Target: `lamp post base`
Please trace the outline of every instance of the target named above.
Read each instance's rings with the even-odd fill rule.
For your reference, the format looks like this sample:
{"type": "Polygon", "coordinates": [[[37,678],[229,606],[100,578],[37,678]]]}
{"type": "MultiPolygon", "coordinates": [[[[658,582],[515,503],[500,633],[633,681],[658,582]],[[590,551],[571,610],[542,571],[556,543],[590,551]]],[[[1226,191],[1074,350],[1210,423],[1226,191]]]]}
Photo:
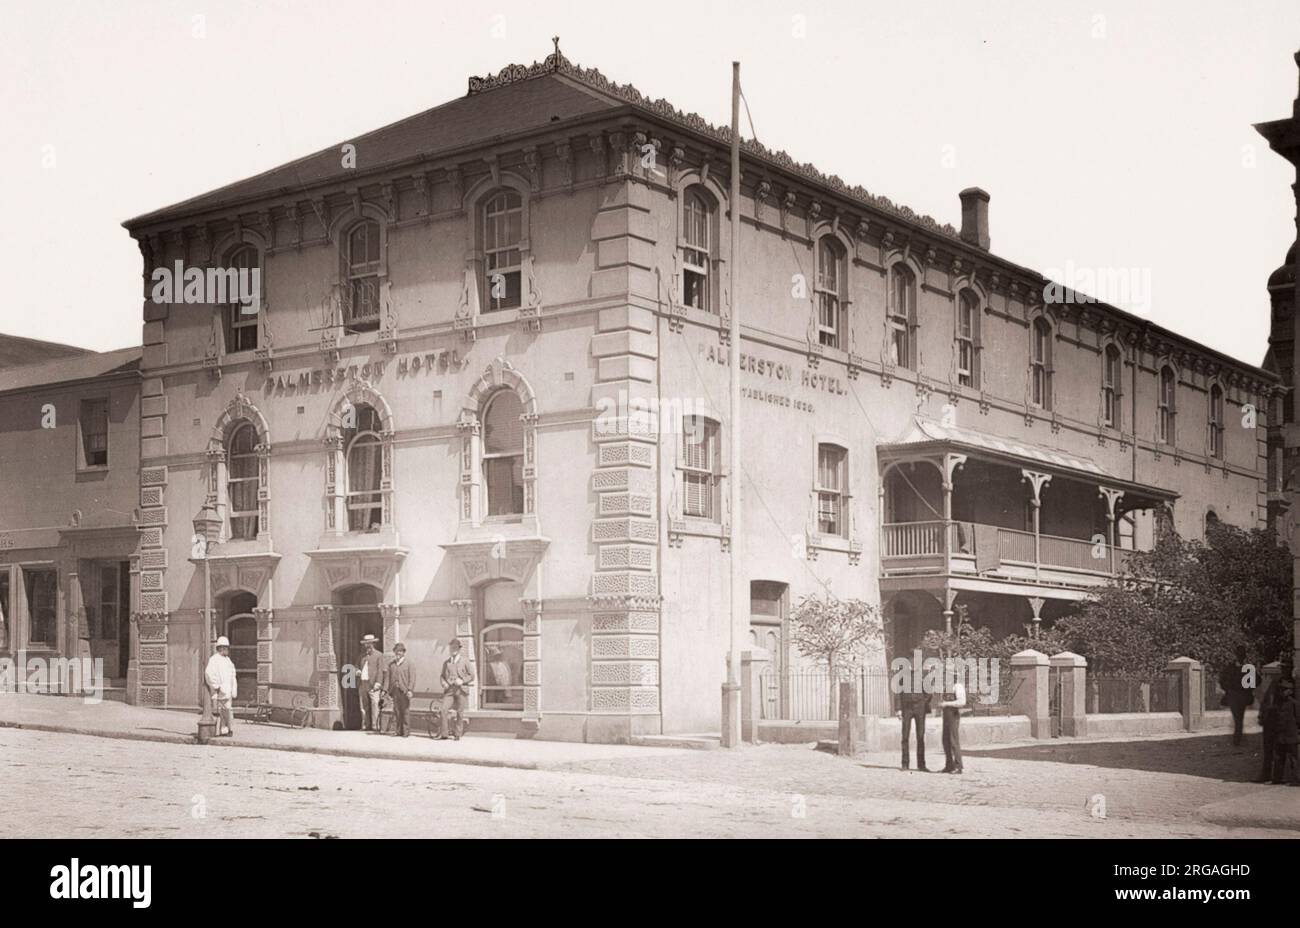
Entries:
{"type": "Polygon", "coordinates": [[[721,746],[725,748],[735,748],[741,743],[741,686],[737,683],[723,683],[722,687],[721,746]]]}

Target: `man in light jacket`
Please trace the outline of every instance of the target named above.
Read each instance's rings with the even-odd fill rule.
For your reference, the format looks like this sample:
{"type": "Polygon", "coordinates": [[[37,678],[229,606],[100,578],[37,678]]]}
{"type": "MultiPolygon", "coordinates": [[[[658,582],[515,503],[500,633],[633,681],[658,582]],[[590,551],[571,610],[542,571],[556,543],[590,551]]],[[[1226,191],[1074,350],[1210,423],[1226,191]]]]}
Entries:
{"type": "Polygon", "coordinates": [[[441,674],[443,693],[442,709],[440,721],[440,739],[446,739],[448,735],[448,719],[453,707],[457,715],[457,724],[453,731],[453,738],[460,740],[464,727],[463,722],[465,710],[467,706],[467,687],[475,681],[473,671],[469,663],[461,654],[461,642],[454,637],[450,642],[450,656],[444,663],[441,674]]]}
{"type": "Polygon", "coordinates": [[[945,753],[945,763],[943,773],[962,774],[962,760],[960,740],[960,718],[962,709],[966,706],[966,693],[964,685],[958,677],[954,674],[950,691],[940,703],[942,711],[942,741],[945,753]]]}
{"type": "Polygon", "coordinates": [[[373,731],[378,727],[381,711],[380,701],[384,690],[385,658],[382,652],[376,647],[378,640],[374,634],[367,634],[361,640],[363,651],[356,677],[356,683],[361,712],[363,730],[373,731]]]}
{"type": "Polygon", "coordinates": [[[233,701],[237,694],[237,678],[235,666],[229,657],[229,640],[224,635],[216,641],[216,652],[210,658],[205,669],[205,681],[210,693],[213,704],[218,711],[219,716],[217,736],[229,736],[233,734],[233,701]]]}

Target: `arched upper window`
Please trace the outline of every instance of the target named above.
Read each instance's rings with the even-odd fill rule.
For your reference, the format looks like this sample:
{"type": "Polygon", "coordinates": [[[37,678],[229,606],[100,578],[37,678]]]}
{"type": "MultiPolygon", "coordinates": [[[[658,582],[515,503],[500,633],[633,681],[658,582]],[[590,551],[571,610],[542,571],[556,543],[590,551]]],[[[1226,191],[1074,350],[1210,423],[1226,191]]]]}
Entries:
{"type": "Polygon", "coordinates": [[[483,475],[487,493],[487,516],[501,516],[522,514],[524,509],[523,469],[524,455],[524,431],[521,417],[523,410],[519,397],[510,389],[502,389],[490,396],[483,411],[483,475]]]}
{"type": "Polygon", "coordinates": [[[1031,394],[1030,398],[1032,405],[1045,409],[1050,409],[1052,396],[1051,386],[1052,366],[1051,360],[1052,338],[1051,324],[1045,319],[1040,317],[1035,319],[1031,327],[1031,355],[1030,362],[1031,384],[1031,394]]]}
{"type": "Polygon", "coordinates": [[[846,343],[843,307],[846,284],[845,263],[845,252],[832,235],[822,236],[818,243],[816,288],[818,320],[817,319],[818,338],[821,345],[840,349],[846,343]]]}
{"type": "Polygon", "coordinates": [[[890,269],[890,289],[888,297],[889,359],[896,366],[914,370],[916,365],[914,335],[916,320],[916,279],[912,271],[905,264],[897,263],[890,269]]]}
{"type": "Polygon", "coordinates": [[[1163,366],[1159,375],[1158,406],[1157,437],[1160,442],[1166,444],[1174,444],[1176,436],[1176,376],[1172,367],[1163,366]]]}
{"type": "Polygon", "coordinates": [[[230,537],[234,539],[252,539],[257,537],[259,510],[258,491],[260,483],[257,431],[252,424],[246,421],[237,426],[231,434],[227,447],[227,496],[229,511],[230,537]]]}
{"type": "Polygon", "coordinates": [[[238,281],[260,266],[257,248],[250,244],[244,244],[235,247],[229,254],[222,269],[236,272],[234,278],[227,274],[227,301],[222,307],[222,315],[225,352],[230,353],[255,350],[258,346],[258,303],[241,303],[238,281]]]}
{"type": "Polygon", "coordinates": [[[347,233],[345,253],[346,284],[343,288],[344,298],[344,323],[346,330],[354,332],[374,330],[379,327],[381,311],[380,297],[381,229],[377,222],[366,219],[355,223],[347,233]]]}
{"type": "Polygon", "coordinates": [[[521,306],[521,290],[523,222],[523,206],[520,194],[512,189],[505,189],[488,196],[483,204],[483,245],[486,300],[482,301],[486,311],[516,308],[521,306]]]}
{"type": "Polygon", "coordinates": [[[684,195],[682,209],[682,301],[684,305],[711,312],[714,310],[712,295],[712,269],[715,256],[714,209],[712,199],[697,186],[688,189],[684,195]]]}
{"type": "Polygon", "coordinates": [[[359,404],[345,412],[343,438],[346,479],[346,506],[349,531],[370,531],[382,527],[382,497],[383,455],[380,418],[374,408],[367,404],[359,404]]]}
{"type": "Polygon", "coordinates": [[[1102,415],[1104,427],[1120,430],[1122,422],[1122,408],[1120,400],[1122,393],[1122,354],[1115,344],[1106,345],[1103,355],[1102,388],[1102,415]]]}
{"type": "Polygon", "coordinates": [[[1224,455],[1224,392],[1218,384],[1213,384],[1210,390],[1208,404],[1208,446],[1211,457],[1222,459],[1224,455]]]}
{"type": "Polygon", "coordinates": [[[970,387],[974,387],[980,382],[978,364],[980,314],[978,297],[973,291],[966,289],[961,292],[958,299],[955,337],[956,345],[956,372],[959,385],[970,387]]]}

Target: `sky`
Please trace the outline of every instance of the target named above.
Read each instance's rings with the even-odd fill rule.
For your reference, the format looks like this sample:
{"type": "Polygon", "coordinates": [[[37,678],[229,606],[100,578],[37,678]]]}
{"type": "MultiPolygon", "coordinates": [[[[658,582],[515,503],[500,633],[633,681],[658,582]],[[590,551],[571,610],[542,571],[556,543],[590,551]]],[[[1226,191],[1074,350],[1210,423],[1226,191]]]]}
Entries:
{"type": "Polygon", "coordinates": [[[1294,172],[1251,127],[1289,114],[1297,92],[1300,4],[1293,0],[1090,2],[1028,0],[685,2],[658,0],[654,3],[410,2],[0,0],[0,201],[9,220],[0,226],[0,268],[8,295],[0,311],[0,332],[108,350],[140,343],[140,254],[121,221],[286,162],[464,94],[467,77],[545,58],[557,33],[566,58],[721,125],[729,121],[731,62],[738,59],[755,132],[762,143],[944,222],[960,226],[959,190],[972,185],[987,189],[994,253],[1081,287],[1130,311],[1252,364],[1262,361],[1268,330],[1267,280],[1295,238],[1294,172]]]}

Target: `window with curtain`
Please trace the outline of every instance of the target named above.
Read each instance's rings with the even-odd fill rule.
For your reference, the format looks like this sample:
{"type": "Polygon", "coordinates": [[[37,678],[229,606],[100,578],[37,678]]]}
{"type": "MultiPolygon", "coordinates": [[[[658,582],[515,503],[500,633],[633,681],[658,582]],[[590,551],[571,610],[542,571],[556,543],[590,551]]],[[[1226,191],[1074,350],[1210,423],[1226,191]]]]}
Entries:
{"type": "Polygon", "coordinates": [[[845,282],[844,255],[838,244],[832,236],[823,236],[818,244],[818,256],[816,288],[818,311],[818,336],[820,344],[834,348],[842,348],[843,334],[843,320],[842,307],[845,282]]]}
{"type": "Polygon", "coordinates": [[[522,514],[524,510],[523,470],[524,452],[524,430],[521,418],[523,410],[519,397],[511,390],[498,390],[487,401],[483,414],[483,473],[487,496],[487,516],[505,516],[522,514]]]}
{"type": "Polygon", "coordinates": [[[483,208],[483,218],[485,274],[485,311],[517,308],[521,305],[522,235],[522,198],[514,190],[503,190],[487,198],[483,208]]]}
{"type": "Polygon", "coordinates": [[[710,199],[698,189],[692,187],[686,193],[683,205],[682,288],[682,297],[684,305],[707,311],[712,311],[710,276],[713,254],[713,210],[710,199]]]}
{"type": "Polygon", "coordinates": [[[1211,387],[1208,406],[1208,443],[1211,456],[1220,459],[1224,458],[1224,394],[1221,388],[1216,384],[1211,387]]]}
{"type": "Polygon", "coordinates": [[[1033,322],[1031,337],[1031,401],[1033,405],[1045,409],[1051,409],[1051,331],[1050,324],[1040,317],[1033,322]]]}
{"type": "Polygon", "coordinates": [[[821,534],[847,537],[847,523],[845,505],[847,496],[846,449],[830,444],[818,444],[818,463],[816,492],[818,500],[818,530],[821,534]]]}
{"type": "Polygon", "coordinates": [[[1166,366],[1161,369],[1159,377],[1157,438],[1161,443],[1173,444],[1175,440],[1176,430],[1175,418],[1176,414],[1175,403],[1176,379],[1175,373],[1171,367],[1166,366]]]}
{"type": "Polygon", "coordinates": [[[698,415],[683,417],[681,440],[682,454],[682,511],[684,516],[718,521],[720,517],[720,502],[719,498],[720,468],[719,424],[713,420],[698,415]]]}
{"type": "Polygon", "coordinates": [[[256,429],[249,423],[245,422],[236,428],[229,439],[227,449],[227,493],[230,528],[230,538],[235,539],[251,539],[257,537],[259,512],[258,492],[259,484],[259,462],[256,450],[257,442],[256,429]]]}
{"type": "MultiPolygon", "coordinates": [[[[240,302],[238,292],[230,293],[228,288],[227,295],[228,301],[222,309],[223,315],[225,352],[230,353],[255,350],[258,346],[258,307],[256,303],[244,305],[240,302]]],[[[244,275],[259,266],[257,249],[250,245],[241,245],[230,253],[224,265],[226,269],[234,269],[244,275]]]]}
{"type": "Polygon", "coordinates": [[[365,403],[355,406],[355,427],[344,429],[344,440],[347,486],[346,501],[349,531],[376,531],[382,526],[382,460],[381,421],[375,409],[365,403]]]}
{"type": "Polygon", "coordinates": [[[912,338],[911,329],[915,311],[915,276],[904,264],[895,264],[890,272],[890,285],[888,322],[889,332],[889,354],[891,362],[897,366],[909,369],[913,369],[912,338]]]}
{"type": "Polygon", "coordinates": [[[1122,414],[1120,399],[1122,392],[1122,359],[1119,349],[1114,345],[1107,345],[1103,357],[1103,424],[1107,427],[1115,429],[1121,428],[1122,414]]]}
{"type": "Polygon", "coordinates": [[[344,325],[350,332],[376,330],[380,322],[380,297],[381,231],[378,223],[371,220],[364,220],[353,225],[347,237],[347,251],[346,262],[347,276],[346,289],[348,298],[345,308],[344,325]]]}
{"type": "Polygon", "coordinates": [[[107,398],[83,399],[80,404],[80,424],[82,447],[82,467],[106,467],[108,463],[108,444],[109,406],[107,398]]]}

